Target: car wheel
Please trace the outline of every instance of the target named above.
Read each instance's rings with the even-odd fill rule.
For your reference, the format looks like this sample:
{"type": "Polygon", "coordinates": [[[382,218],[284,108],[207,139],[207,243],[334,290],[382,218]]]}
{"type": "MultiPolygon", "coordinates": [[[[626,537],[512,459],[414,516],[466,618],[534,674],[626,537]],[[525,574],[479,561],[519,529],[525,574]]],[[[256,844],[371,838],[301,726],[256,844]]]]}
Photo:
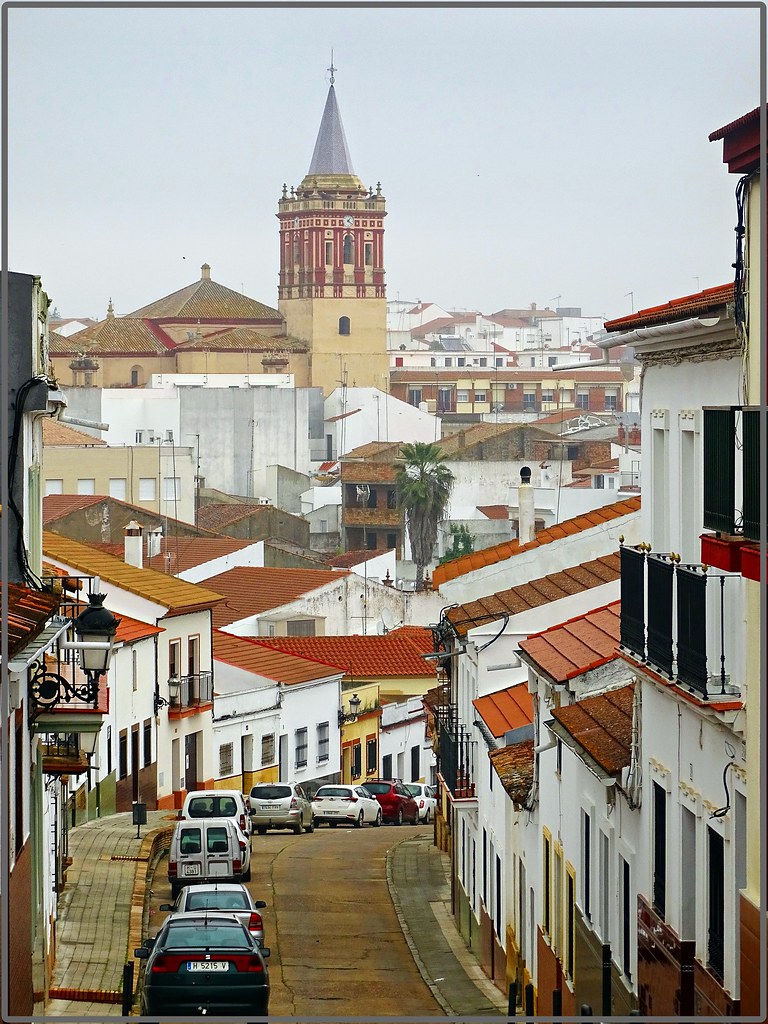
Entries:
{"type": "Polygon", "coordinates": [[[181,887],[179,883],[175,882],[171,882],[171,892],[172,900],[175,901],[179,894],[181,887]]]}
{"type": "Polygon", "coordinates": [[[243,874],[243,882],[247,882],[251,881],[252,873],[250,863],[248,867],[243,874]]]}
{"type": "Polygon", "coordinates": [[[430,824],[431,822],[431,810],[428,808],[425,815],[424,820],[424,824],[430,824]]]}
{"type": "Polygon", "coordinates": [[[363,826],[364,818],[364,812],[361,810],[357,818],[354,823],[355,828],[360,828],[363,826]]]}
{"type": "Polygon", "coordinates": [[[267,831],[267,827],[265,826],[257,826],[257,831],[260,836],[266,835],[267,831]]]}
{"type": "Polygon", "coordinates": [[[312,816],[308,825],[305,830],[308,834],[314,832],[315,826],[314,816],[312,816]]]}
{"type": "Polygon", "coordinates": [[[298,835],[303,833],[303,828],[302,819],[298,819],[300,820],[292,826],[294,834],[298,835]]]}
{"type": "Polygon", "coordinates": [[[398,808],[396,820],[396,826],[402,826],[404,818],[403,816],[403,812],[402,808],[398,808]]]}
{"type": "Polygon", "coordinates": [[[375,827],[379,827],[382,822],[382,814],[380,809],[378,809],[376,817],[374,823],[373,823],[375,827]]]}

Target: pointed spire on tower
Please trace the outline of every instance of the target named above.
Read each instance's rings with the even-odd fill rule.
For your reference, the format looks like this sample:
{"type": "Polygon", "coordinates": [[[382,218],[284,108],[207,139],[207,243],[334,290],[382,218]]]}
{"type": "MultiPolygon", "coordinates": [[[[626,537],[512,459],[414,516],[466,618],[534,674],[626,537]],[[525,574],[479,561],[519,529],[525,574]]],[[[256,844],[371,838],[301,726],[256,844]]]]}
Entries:
{"type": "Polygon", "coordinates": [[[331,55],[330,78],[329,90],[309,170],[307,175],[336,175],[341,174],[350,175],[354,174],[335,94],[335,68],[333,64],[333,55],[331,55]]]}
{"type": "Polygon", "coordinates": [[[114,309],[111,296],[110,296],[107,312],[107,319],[111,319],[114,318],[114,309]]]}

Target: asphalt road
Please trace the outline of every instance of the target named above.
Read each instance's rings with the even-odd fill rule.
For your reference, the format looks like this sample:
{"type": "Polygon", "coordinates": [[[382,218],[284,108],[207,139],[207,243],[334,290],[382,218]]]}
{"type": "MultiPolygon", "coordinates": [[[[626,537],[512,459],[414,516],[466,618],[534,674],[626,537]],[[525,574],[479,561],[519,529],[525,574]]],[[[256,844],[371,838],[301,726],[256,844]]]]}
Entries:
{"type": "MultiPolygon", "coordinates": [[[[264,899],[265,944],[271,948],[269,966],[271,987],[270,1014],[295,1018],[310,1017],[444,1017],[444,1013],[418,971],[395,914],[386,881],[386,852],[392,845],[432,826],[322,827],[299,836],[283,830],[252,836],[252,880],[248,885],[255,898],[264,899]]],[[[164,857],[159,863],[152,885],[149,934],[155,934],[165,916],[158,904],[171,901],[164,857]]]]}

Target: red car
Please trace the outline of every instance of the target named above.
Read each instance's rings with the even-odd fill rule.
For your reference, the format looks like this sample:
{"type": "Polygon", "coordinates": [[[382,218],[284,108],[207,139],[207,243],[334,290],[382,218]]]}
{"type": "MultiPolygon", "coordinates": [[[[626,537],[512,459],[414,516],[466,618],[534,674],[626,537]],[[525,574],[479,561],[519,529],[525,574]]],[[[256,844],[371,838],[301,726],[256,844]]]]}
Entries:
{"type": "Polygon", "coordinates": [[[364,787],[381,805],[383,821],[401,825],[407,820],[413,825],[418,824],[419,812],[417,803],[400,780],[390,780],[374,779],[365,781],[364,787]]]}

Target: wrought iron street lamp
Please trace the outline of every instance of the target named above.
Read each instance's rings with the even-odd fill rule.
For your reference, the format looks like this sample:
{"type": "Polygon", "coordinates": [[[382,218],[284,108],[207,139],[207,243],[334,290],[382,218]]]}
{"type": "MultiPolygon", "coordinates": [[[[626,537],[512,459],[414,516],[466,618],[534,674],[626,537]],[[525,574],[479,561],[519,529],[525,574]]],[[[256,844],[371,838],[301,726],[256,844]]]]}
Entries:
{"type": "Polygon", "coordinates": [[[349,713],[345,713],[341,707],[338,713],[338,720],[340,726],[347,722],[355,722],[357,719],[362,702],[357,693],[353,693],[352,697],[349,700],[349,713]]]}

